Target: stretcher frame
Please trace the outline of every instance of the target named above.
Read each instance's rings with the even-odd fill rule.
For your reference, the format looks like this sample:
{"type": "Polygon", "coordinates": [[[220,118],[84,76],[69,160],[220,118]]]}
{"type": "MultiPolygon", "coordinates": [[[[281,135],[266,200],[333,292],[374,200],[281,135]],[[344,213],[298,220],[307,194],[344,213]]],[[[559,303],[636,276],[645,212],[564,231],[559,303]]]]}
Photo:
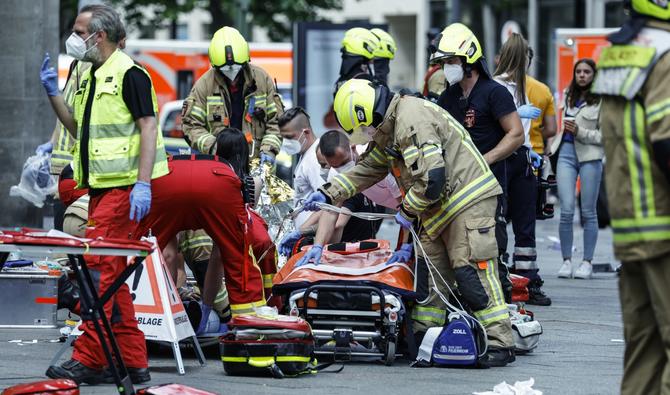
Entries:
{"type": "MultiPolygon", "coordinates": [[[[136,395],[128,370],[123,361],[119,347],[112,330],[111,324],[104,311],[104,306],[152,251],[151,246],[144,249],[132,246],[127,248],[117,247],[91,247],[84,242],[82,246],[68,246],[42,243],[29,245],[27,239],[17,243],[4,243],[4,240],[0,240],[0,262],[4,263],[11,252],[17,251],[26,254],[50,255],[55,254],[67,254],[72,269],[77,277],[80,287],[80,298],[84,299],[89,307],[87,312],[93,316],[93,322],[97,336],[101,339],[101,344],[119,394],[136,395]],[[95,289],[93,280],[83,255],[137,257],[132,264],[128,265],[100,297],[95,289]],[[106,333],[108,341],[103,341],[106,333]]],[[[195,342],[196,354],[201,365],[205,364],[204,356],[196,339],[195,342]]],[[[24,238],[30,238],[30,234],[23,234],[24,238]]],[[[57,356],[62,355],[62,349],[57,356]]],[[[179,353],[179,364],[181,357],[179,353]]]]}

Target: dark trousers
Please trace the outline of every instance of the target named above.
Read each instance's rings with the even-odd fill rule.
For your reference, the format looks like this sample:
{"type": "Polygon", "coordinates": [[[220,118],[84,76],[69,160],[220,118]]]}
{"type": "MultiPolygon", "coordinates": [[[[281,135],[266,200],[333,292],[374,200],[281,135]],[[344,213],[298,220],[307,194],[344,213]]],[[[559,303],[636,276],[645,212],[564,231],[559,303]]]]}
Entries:
{"type": "Polygon", "coordinates": [[[530,164],[529,149],[523,146],[507,159],[507,202],[508,206],[507,219],[512,222],[512,227],[514,235],[513,272],[533,280],[540,280],[538,272],[535,236],[537,189],[537,179],[530,164]]]}

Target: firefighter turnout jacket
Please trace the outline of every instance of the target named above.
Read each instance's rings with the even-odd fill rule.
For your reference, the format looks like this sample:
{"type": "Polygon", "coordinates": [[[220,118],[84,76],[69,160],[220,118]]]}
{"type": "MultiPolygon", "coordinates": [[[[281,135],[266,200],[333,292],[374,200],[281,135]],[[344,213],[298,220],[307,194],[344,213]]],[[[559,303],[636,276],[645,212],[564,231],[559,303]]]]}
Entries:
{"type": "MultiPolygon", "coordinates": [[[[183,130],[190,143],[191,147],[206,155],[214,152],[215,148],[216,135],[221,132],[224,128],[231,127],[231,95],[224,76],[213,67],[205,73],[195,84],[185,102],[182,111],[183,130]]],[[[268,74],[261,68],[251,64],[246,64],[242,69],[244,76],[243,96],[244,100],[244,113],[242,117],[242,131],[245,135],[249,144],[251,157],[258,157],[262,151],[274,156],[279,152],[281,145],[281,139],[278,126],[278,118],[283,112],[283,105],[273,82],[268,74]]]]}
{"type": "Polygon", "coordinates": [[[670,57],[670,24],[657,21],[649,21],[633,41],[625,45],[614,45],[604,49],[598,63],[598,74],[593,87],[594,92],[603,95],[600,122],[607,161],[606,184],[613,230],[615,255],[622,261],[640,261],[656,258],[670,252],[670,186],[654,160],[653,143],[660,140],[670,139],[670,57]]]}
{"type": "Polygon", "coordinates": [[[396,94],[388,106],[383,122],[379,125],[368,150],[356,166],[345,173],[340,174],[322,187],[323,192],[337,204],[380,181],[391,171],[403,192],[402,210],[413,216],[420,217],[425,231],[431,239],[436,239],[457,214],[485,198],[502,194],[502,189],[465,129],[444,110],[432,102],[411,96],[403,96],[396,94]]]}

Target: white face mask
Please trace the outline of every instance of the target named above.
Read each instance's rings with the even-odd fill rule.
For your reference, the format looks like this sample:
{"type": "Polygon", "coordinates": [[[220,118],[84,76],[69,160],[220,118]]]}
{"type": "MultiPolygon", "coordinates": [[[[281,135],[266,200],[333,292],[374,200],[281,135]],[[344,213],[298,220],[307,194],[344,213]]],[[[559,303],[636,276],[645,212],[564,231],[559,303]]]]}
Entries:
{"type": "Polygon", "coordinates": [[[449,85],[453,85],[458,83],[463,80],[464,74],[462,65],[458,64],[444,64],[443,69],[444,74],[447,81],[448,81],[449,85]]]}
{"type": "Polygon", "coordinates": [[[369,143],[373,138],[377,131],[375,127],[369,126],[360,126],[355,128],[353,132],[349,135],[351,144],[356,145],[363,145],[369,143]]]}
{"type": "Polygon", "coordinates": [[[298,137],[297,139],[291,139],[283,138],[281,150],[285,152],[289,155],[295,155],[300,153],[302,149],[302,144],[299,139],[304,135],[304,130],[298,137]]]}
{"type": "Polygon", "coordinates": [[[242,69],[242,65],[238,64],[234,64],[232,65],[227,65],[221,66],[218,68],[224,76],[230,80],[231,82],[234,81],[237,76],[241,70],[242,69]]]}
{"type": "Polygon", "coordinates": [[[328,181],[328,176],[330,172],[330,168],[328,167],[321,167],[320,170],[320,175],[322,179],[328,181]]]}
{"type": "Polygon", "coordinates": [[[86,40],[82,39],[79,35],[73,32],[70,36],[65,43],[66,49],[66,53],[74,58],[78,60],[83,60],[87,53],[88,52],[97,46],[97,43],[87,49],[87,41],[96,35],[98,33],[91,34],[86,40]]]}

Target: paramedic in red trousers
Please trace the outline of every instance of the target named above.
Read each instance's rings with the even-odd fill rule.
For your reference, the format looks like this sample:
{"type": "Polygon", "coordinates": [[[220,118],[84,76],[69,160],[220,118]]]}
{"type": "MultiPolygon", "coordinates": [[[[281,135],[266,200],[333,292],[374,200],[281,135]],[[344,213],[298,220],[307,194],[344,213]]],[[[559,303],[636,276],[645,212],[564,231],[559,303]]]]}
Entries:
{"type": "MultiPolygon", "coordinates": [[[[76,59],[92,63],[92,68],[82,76],[71,114],[59,93],[57,71],[49,65],[49,56],[45,58],[40,75],[43,86],[60,121],[74,135],[79,137],[74,149],[74,177],[78,188],[90,188],[89,225],[86,237],[126,238],[136,233],[139,221],[149,212],[151,203],[151,181],[168,173],[167,161],[161,135],[156,124],[157,102],[149,74],[116,46],[126,32],[116,11],[105,5],[90,5],[82,8],[74,23],[73,32],[66,42],[67,53],[76,59]]],[[[150,381],[144,335],[138,328],[128,287],[124,284],[105,307],[105,312],[111,319],[113,329],[133,383],[150,381]]],[[[84,323],[79,327],[83,332],[75,344],[72,358],[61,365],[48,367],[47,376],[53,378],[66,378],[94,384],[103,380],[107,363],[90,317],[83,315],[84,323]]],[[[86,259],[98,288],[101,295],[126,267],[124,257],[91,257],[86,259]]]]}

